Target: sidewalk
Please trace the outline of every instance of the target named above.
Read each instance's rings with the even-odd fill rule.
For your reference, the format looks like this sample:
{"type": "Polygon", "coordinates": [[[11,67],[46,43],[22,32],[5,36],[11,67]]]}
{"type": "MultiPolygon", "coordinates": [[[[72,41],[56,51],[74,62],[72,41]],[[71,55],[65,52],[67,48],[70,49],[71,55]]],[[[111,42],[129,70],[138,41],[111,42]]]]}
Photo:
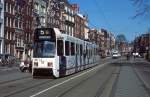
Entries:
{"type": "Polygon", "coordinates": [[[15,70],[19,69],[19,65],[15,64],[9,65],[4,65],[0,64],[0,72],[5,71],[15,70]]]}
{"type": "Polygon", "coordinates": [[[19,69],[19,67],[0,67],[0,71],[7,71],[17,69],[19,69]]]}

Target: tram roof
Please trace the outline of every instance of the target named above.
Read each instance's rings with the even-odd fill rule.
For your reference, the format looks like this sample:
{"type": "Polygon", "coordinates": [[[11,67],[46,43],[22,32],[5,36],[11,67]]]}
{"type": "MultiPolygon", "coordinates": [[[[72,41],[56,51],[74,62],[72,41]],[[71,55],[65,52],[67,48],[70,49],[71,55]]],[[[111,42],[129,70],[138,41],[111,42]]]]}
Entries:
{"type": "Polygon", "coordinates": [[[91,44],[92,45],[96,45],[96,44],[89,41],[83,40],[69,35],[62,33],[58,28],[54,28],[54,29],[57,39],[59,39],[64,40],[62,39],[68,40],[73,42],[76,41],[83,43],[91,44]]]}

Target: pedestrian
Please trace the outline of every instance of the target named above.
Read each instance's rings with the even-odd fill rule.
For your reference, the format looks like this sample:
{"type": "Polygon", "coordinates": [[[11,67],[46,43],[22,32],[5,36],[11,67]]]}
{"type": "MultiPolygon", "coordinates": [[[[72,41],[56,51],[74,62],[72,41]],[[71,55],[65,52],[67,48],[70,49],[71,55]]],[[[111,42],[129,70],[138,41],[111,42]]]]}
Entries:
{"type": "Polygon", "coordinates": [[[136,57],[136,55],[132,55],[134,56],[134,61],[136,57]]]}
{"type": "Polygon", "coordinates": [[[126,56],[128,61],[129,59],[130,61],[130,53],[128,52],[126,56]]]}

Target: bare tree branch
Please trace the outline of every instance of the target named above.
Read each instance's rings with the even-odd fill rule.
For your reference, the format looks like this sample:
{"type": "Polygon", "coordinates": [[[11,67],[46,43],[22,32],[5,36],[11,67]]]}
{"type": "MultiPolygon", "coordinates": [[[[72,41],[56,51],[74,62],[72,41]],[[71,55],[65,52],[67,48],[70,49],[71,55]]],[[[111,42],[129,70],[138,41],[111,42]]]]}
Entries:
{"type": "Polygon", "coordinates": [[[138,17],[143,16],[150,15],[150,0],[130,0],[132,1],[134,6],[136,7],[136,11],[135,16],[134,15],[132,19],[134,19],[138,17]]]}
{"type": "Polygon", "coordinates": [[[143,4],[144,0],[131,0],[135,6],[136,5],[138,7],[139,7],[143,4]]]}

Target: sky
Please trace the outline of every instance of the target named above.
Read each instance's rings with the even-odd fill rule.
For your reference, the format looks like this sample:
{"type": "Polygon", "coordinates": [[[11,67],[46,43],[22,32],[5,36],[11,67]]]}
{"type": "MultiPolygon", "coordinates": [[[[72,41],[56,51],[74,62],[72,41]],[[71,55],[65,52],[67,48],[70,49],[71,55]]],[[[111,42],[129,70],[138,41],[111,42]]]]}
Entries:
{"type": "Polygon", "coordinates": [[[70,3],[75,3],[79,4],[80,8],[80,13],[85,14],[87,14],[89,19],[89,24],[90,28],[95,28],[99,29],[103,28],[106,29],[111,32],[116,36],[119,34],[124,34],[126,37],[128,41],[130,41],[134,40],[134,38],[146,32],[150,26],[150,19],[146,19],[141,17],[134,19],[131,18],[135,15],[136,9],[136,7],[132,4],[131,0],[69,0],[70,3]]]}

